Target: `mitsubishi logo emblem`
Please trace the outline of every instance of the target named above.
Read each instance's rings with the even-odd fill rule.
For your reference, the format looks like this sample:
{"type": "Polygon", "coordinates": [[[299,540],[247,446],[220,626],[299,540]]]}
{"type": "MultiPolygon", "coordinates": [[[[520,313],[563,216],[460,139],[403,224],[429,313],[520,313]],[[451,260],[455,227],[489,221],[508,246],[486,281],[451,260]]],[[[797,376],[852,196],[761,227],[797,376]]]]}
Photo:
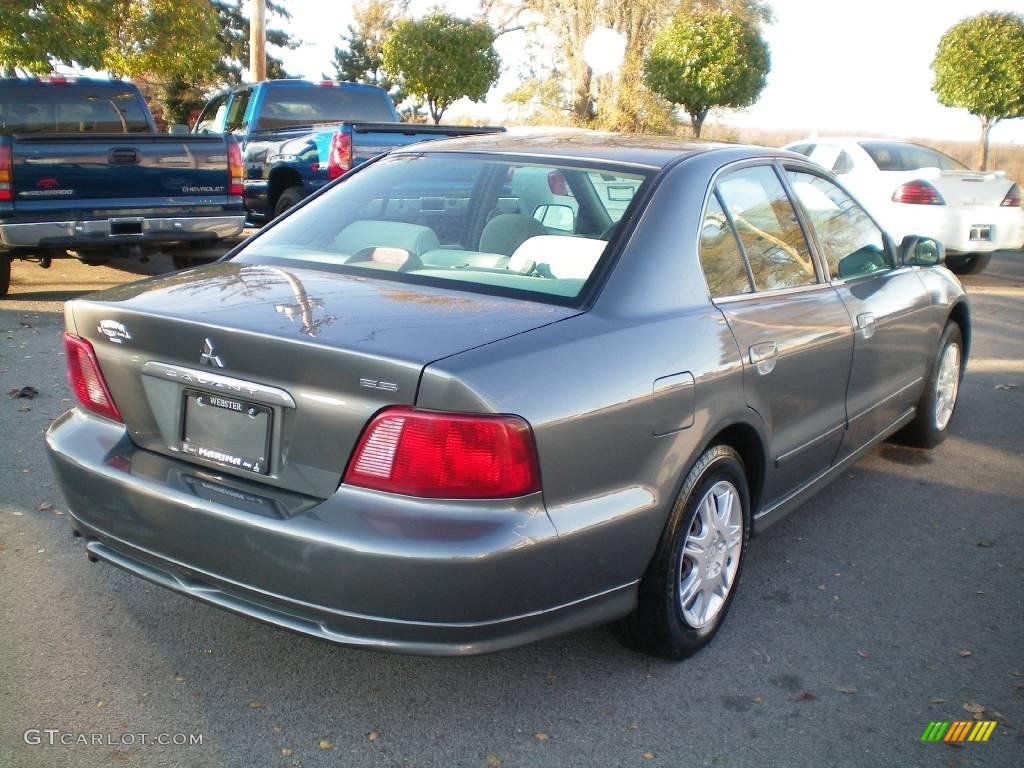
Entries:
{"type": "Polygon", "coordinates": [[[204,339],[204,345],[200,357],[200,364],[204,364],[220,368],[224,368],[224,363],[221,358],[217,355],[212,341],[208,337],[204,339]]]}

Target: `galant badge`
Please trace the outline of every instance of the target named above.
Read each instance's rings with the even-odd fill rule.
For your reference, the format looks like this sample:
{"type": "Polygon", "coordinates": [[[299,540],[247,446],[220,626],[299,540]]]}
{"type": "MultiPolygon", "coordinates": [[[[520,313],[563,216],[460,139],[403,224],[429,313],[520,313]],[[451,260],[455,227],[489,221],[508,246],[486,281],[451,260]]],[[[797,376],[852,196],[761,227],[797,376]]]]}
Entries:
{"type": "Polygon", "coordinates": [[[217,356],[212,340],[208,337],[204,339],[204,346],[200,356],[200,364],[205,364],[221,368],[225,365],[220,356],[217,356]]]}

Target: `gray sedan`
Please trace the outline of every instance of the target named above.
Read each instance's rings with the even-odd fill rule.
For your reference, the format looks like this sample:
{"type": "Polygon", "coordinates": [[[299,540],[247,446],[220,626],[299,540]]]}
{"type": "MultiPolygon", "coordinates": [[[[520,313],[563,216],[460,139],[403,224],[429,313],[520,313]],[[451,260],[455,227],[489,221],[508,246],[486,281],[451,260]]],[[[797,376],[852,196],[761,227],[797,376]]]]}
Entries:
{"type": "Polygon", "coordinates": [[[221,608],[327,640],[356,647],[424,654],[468,654],[498,650],[612,619],[624,641],[636,649],[675,659],[690,655],[712,639],[734,598],[750,538],[795,507],[874,445],[891,436],[925,448],[939,443],[950,428],[970,341],[969,305],[937,242],[912,236],[898,246],[830,175],[798,155],[759,148],[682,143],[669,139],[572,134],[464,138],[407,148],[366,165],[304,202],[216,264],[109,290],[66,305],[66,360],[79,405],[54,422],[45,438],[77,534],[85,538],[88,556],[221,608]],[[513,180],[527,175],[550,192],[519,198],[513,180]]]}

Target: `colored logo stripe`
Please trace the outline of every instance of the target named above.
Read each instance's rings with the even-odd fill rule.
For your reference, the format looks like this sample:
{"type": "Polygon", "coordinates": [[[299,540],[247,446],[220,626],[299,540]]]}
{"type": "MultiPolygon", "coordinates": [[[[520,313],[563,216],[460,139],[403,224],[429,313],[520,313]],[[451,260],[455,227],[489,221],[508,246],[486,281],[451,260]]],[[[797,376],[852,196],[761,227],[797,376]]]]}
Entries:
{"type": "Polygon", "coordinates": [[[921,738],[921,741],[936,741],[940,740],[948,728],[950,723],[947,721],[931,721],[921,738]]]}
{"type": "Polygon", "coordinates": [[[920,739],[923,742],[934,742],[939,741],[952,742],[973,741],[988,741],[998,721],[931,721],[926,728],[920,739]]]}

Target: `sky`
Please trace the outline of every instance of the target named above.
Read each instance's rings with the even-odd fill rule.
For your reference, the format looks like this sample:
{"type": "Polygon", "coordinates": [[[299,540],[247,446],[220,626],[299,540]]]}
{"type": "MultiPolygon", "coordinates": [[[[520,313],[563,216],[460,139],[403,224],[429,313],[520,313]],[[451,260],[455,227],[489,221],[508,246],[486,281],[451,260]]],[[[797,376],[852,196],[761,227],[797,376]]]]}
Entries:
{"type": "MultiPolygon", "coordinates": [[[[930,89],[932,78],[930,66],[939,39],[947,29],[961,19],[988,10],[1024,12],[1024,0],[768,0],[777,18],[764,32],[771,51],[772,68],[760,100],[747,110],[714,112],[709,120],[738,126],[926,138],[977,141],[979,121],[965,111],[941,106],[930,89]]],[[[293,17],[287,29],[304,43],[296,50],[282,53],[287,71],[313,79],[332,71],[333,50],[351,19],[351,1],[285,0],[293,17]]],[[[522,62],[523,32],[500,37],[497,46],[506,71],[483,105],[460,101],[446,116],[446,120],[466,115],[495,121],[512,115],[503,101],[503,94],[515,87],[522,62]]],[[[415,16],[438,4],[462,15],[473,15],[480,5],[474,0],[414,0],[410,9],[415,16]]],[[[1024,145],[1024,118],[998,124],[991,132],[990,141],[1024,145]]]]}

